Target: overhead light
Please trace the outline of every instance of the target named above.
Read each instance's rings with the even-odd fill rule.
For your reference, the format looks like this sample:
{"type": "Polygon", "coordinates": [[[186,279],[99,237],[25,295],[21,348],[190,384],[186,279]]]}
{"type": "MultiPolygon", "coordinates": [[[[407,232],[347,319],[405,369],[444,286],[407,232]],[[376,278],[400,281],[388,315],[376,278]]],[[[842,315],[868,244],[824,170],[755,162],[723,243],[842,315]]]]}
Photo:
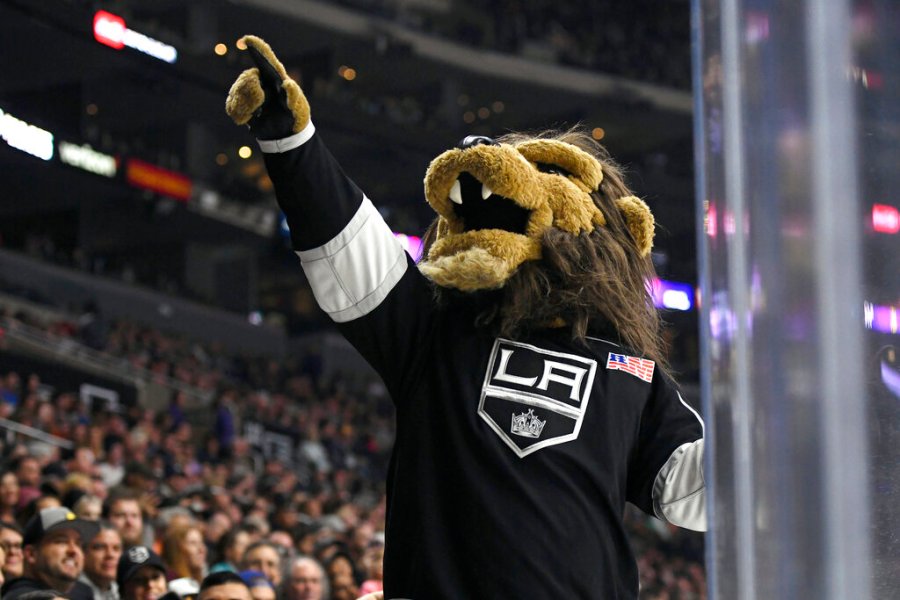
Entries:
{"type": "Polygon", "coordinates": [[[238,154],[241,158],[246,159],[250,158],[252,155],[252,149],[248,146],[241,146],[238,150],[238,154]]]}
{"type": "Polygon", "coordinates": [[[227,52],[228,50],[227,46],[223,43],[219,43],[215,45],[214,50],[215,54],[220,56],[224,56],[227,52]]]}
{"type": "Polygon", "coordinates": [[[49,160],[54,156],[54,137],[52,133],[21,120],[0,109],[0,137],[12,147],[42,159],[49,160]]]}
{"type": "Polygon", "coordinates": [[[124,19],[119,16],[103,10],[99,10],[94,14],[93,31],[95,39],[100,43],[120,51],[125,46],[169,63],[174,63],[177,59],[178,52],[173,46],[127,28],[124,19]]]}

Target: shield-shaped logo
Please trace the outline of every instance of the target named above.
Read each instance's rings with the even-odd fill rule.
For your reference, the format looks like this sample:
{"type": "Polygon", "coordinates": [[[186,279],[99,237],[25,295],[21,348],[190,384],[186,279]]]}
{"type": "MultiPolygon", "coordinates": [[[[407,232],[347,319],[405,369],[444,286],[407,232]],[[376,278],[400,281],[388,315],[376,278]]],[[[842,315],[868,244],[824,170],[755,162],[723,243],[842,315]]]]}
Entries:
{"type": "Polygon", "coordinates": [[[540,449],[577,439],[588,403],[597,367],[596,361],[582,356],[547,350],[531,345],[498,338],[495,342],[487,368],[478,410],[478,414],[519,457],[524,457],[540,449]]]}

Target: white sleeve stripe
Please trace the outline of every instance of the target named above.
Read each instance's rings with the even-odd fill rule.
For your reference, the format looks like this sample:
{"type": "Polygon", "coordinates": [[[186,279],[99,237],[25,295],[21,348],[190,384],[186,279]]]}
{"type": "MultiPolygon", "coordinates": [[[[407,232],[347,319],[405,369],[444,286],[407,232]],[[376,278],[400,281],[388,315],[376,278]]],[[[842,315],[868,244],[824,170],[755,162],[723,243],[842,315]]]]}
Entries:
{"type": "Polygon", "coordinates": [[[361,299],[354,305],[342,310],[329,313],[330,317],[337,323],[347,322],[367,315],[378,307],[406,272],[408,265],[404,255],[399,255],[394,265],[390,268],[381,284],[369,295],[361,299]]]}
{"type": "MultiPolygon", "coordinates": [[[[297,255],[304,263],[322,259],[336,254],[349,245],[370,218],[374,217],[382,221],[380,214],[368,198],[364,195],[360,206],[355,214],[340,232],[333,238],[321,246],[307,250],[297,251],[297,255]]],[[[394,239],[392,233],[390,238],[394,239]]]]}
{"type": "Polygon", "coordinates": [[[675,450],[661,469],[654,481],[652,495],[654,512],[659,518],[678,526],[698,531],[705,531],[707,527],[705,485],[703,470],[704,440],[700,439],[693,442],[683,444],[675,450]]]}
{"type": "Polygon", "coordinates": [[[676,392],[681,403],[683,405],[690,411],[691,411],[700,423],[701,427],[702,436],[705,437],[705,426],[704,422],[696,410],[686,403],[680,393],[681,392],[676,392]]]}
{"type": "Polygon", "coordinates": [[[288,137],[274,140],[257,140],[261,150],[264,153],[282,153],[296,148],[308,142],[316,131],[311,119],[304,129],[299,132],[288,137]]]}
{"type": "Polygon", "coordinates": [[[319,306],[336,322],[347,322],[364,316],[377,308],[401,279],[408,267],[404,250],[368,198],[364,197],[360,208],[344,229],[331,240],[322,246],[309,250],[297,252],[319,306]]]}

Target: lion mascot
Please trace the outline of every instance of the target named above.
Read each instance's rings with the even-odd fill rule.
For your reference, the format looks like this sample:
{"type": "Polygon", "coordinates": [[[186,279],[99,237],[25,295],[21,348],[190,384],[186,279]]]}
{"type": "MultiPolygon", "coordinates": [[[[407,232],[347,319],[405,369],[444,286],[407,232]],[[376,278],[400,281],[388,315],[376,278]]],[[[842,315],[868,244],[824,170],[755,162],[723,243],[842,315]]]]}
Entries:
{"type": "Polygon", "coordinates": [[[258,140],[296,251],[320,307],[383,378],[396,408],[397,433],[388,475],[384,591],[385,599],[618,599],[638,597],[638,572],[622,521],[626,501],[671,523],[700,531],[706,527],[702,420],[682,399],[667,369],[649,283],[654,275],[650,256],[654,225],[648,206],[630,193],[614,163],[590,137],[577,131],[492,138],[471,135],[433,160],[424,180],[425,198],[438,216],[427,232],[425,258],[417,265],[403,250],[369,199],[343,172],[315,130],[306,96],[263,40],[244,37],[255,66],[239,75],[226,100],[226,112],[238,125],[246,125],[258,140]]]}

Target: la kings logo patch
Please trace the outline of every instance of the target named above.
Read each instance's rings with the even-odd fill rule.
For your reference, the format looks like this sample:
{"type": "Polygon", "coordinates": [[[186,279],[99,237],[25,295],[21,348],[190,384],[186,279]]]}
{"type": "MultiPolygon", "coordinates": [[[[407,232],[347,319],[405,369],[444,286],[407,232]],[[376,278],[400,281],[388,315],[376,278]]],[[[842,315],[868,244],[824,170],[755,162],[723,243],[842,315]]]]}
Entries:
{"type": "Polygon", "coordinates": [[[498,338],[495,342],[488,364],[478,410],[479,415],[503,441],[521,458],[540,449],[577,439],[588,403],[597,368],[597,361],[580,356],[542,349],[535,346],[498,338]]]}

